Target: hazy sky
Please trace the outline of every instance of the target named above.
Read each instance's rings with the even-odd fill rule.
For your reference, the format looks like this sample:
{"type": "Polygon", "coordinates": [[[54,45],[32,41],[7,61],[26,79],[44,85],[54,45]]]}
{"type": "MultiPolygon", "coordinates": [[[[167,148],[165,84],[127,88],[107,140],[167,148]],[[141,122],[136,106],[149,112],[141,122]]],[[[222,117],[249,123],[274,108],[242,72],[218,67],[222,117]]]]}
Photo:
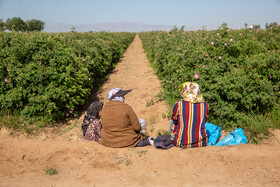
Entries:
{"type": "Polygon", "coordinates": [[[180,26],[184,25],[188,28],[201,28],[205,25],[207,29],[215,29],[224,22],[227,22],[229,26],[236,29],[244,27],[244,23],[253,24],[260,24],[263,29],[266,22],[276,22],[280,23],[280,0],[0,0],[0,19],[6,20],[7,18],[20,17],[24,20],[37,19],[47,22],[51,22],[71,24],[113,23],[126,22],[148,24],[180,26]]]}

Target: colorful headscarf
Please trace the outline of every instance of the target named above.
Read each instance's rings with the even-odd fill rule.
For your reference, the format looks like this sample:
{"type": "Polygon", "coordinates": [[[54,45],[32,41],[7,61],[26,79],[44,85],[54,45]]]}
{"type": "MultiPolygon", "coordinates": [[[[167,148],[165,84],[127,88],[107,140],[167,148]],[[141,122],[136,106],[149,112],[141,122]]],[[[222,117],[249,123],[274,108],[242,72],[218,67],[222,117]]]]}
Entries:
{"type": "Polygon", "coordinates": [[[199,86],[197,83],[190,82],[186,82],[179,85],[179,90],[182,97],[184,101],[187,101],[193,103],[200,103],[205,101],[200,91],[199,86]]]}

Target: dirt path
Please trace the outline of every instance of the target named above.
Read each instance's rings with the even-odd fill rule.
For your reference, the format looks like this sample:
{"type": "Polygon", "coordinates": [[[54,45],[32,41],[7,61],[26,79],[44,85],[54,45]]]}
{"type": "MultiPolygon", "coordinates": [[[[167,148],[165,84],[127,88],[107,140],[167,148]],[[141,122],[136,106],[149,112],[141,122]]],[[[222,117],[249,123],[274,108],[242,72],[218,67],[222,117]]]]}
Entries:
{"type": "MultiPolygon", "coordinates": [[[[15,135],[11,136],[9,131],[3,128],[0,132],[0,186],[195,186],[199,185],[208,186],[280,186],[280,130],[274,131],[275,136],[261,145],[245,145],[221,147],[211,147],[188,149],[173,148],[168,150],[162,150],[151,147],[116,149],[105,147],[95,142],[88,142],[82,141],[80,127],[83,117],[71,121],[71,125],[63,128],[63,130],[49,129],[35,137],[26,137],[22,135],[15,135]],[[58,169],[58,174],[50,176],[43,173],[47,166],[58,169]]],[[[126,96],[126,101],[135,111],[138,117],[145,119],[148,123],[148,133],[155,137],[159,129],[167,130],[169,126],[169,121],[162,118],[162,113],[168,113],[168,108],[164,102],[158,102],[151,106],[147,107],[147,103],[160,92],[160,84],[145,56],[140,39],[137,35],[134,41],[129,48],[98,96],[101,101],[106,102],[106,95],[110,88],[117,87],[134,90],[126,96]]]]}

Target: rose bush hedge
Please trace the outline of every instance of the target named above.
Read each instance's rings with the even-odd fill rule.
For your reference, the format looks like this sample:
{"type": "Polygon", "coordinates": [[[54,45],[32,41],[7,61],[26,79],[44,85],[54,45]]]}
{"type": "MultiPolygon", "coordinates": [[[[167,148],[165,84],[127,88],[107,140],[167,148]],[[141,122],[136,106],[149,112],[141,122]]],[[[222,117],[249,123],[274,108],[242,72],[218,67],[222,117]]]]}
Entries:
{"type": "Polygon", "coordinates": [[[85,33],[79,33],[75,32],[69,33],[14,33],[16,32],[8,33],[0,32],[0,75],[1,79],[0,84],[0,110],[19,111],[21,116],[36,118],[46,118],[55,120],[76,114],[77,106],[85,104],[86,99],[95,85],[95,78],[104,74],[111,70],[118,61],[134,38],[136,34],[130,33],[107,33],[103,32],[95,33],[91,32],[85,33]]]}
{"type": "Polygon", "coordinates": [[[236,30],[232,30],[227,27],[227,24],[223,24],[218,30],[212,31],[201,30],[197,31],[186,31],[175,28],[168,32],[163,31],[145,32],[139,34],[148,58],[161,81],[163,87],[169,104],[172,106],[180,97],[178,89],[178,85],[186,81],[190,81],[197,82],[200,86],[203,94],[210,107],[209,121],[215,124],[228,128],[235,128],[239,126],[251,128],[250,124],[255,115],[269,116],[272,112],[278,119],[280,115],[279,104],[280,66],[280,26],[264,30],[246,29],[236,30]]]}

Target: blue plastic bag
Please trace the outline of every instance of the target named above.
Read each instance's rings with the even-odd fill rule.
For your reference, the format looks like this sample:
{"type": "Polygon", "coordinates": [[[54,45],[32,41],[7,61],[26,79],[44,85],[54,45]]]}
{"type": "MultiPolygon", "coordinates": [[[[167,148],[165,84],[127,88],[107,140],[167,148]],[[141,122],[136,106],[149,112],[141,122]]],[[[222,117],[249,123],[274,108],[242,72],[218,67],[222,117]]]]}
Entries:
{"type": "Polygon", "coordinates": [[[239,128],[233,131],[227,136],[217,143],[216,146],[220,146],[233,145],[238,145],[242,143],[247,144],[247,139],[242,129],[243,128],[239,128]]]}
{"type": "Polygon", "coordinates": [[[214,125],[208,122],[205,123],[206,132],[208,136],[208,140],[207,145],[215,145],[221,136],[221,127],[219,126],[214,125]]]}

